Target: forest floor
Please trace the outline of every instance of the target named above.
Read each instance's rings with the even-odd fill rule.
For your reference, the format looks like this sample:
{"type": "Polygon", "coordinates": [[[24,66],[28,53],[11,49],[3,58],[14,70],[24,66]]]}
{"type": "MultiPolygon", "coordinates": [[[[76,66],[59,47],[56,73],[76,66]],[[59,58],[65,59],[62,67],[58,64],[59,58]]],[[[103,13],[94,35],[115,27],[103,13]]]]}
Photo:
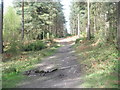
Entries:
{"type": "Polygon", "coordinates": [[[39,51],[35,51],[25,52],[16,56],[13,56],[10,60],[3,62],[4,72],[2,75],[3,85],[2,83],[3,88],[16,88],[14,87],[21,88],[84,88],[82,87],[89,88],[118,88],[119,86],[118,73],[120,66],[118,62],[120,53],[115,47],[115,45],[111,43],[99,43],[93,40],[89,40],[89,41],[84,38],[79,38],[75,36],[71,36],[73,37],[61,38],[53,40],[58,43],[56,43],[50,47],[39,51]]]}
{"type": "Polygon", "coordinates": [[[26,79],[21,82],[17,87],[22,88],[81,88],[82,86],[81,87],[82,82],[81,77],[82,73],[81,72],[80,65],[77,60],[78,60],[74,50],[72,47],[74,44],[77,37],[68,37],[70,38],[56,39],[55,41],[60,43],[63,46],[59,48],[58,49],[54,55],[44,58],[43,58],[41,62],[37,64],[35,68],[31,70],[25,72],[24,74],[26,75],[26,79]]]}
{"type": "Polygon", "coordinates": [[[99,40],[97,42],[93,39],[89,40],[84,39],[86,38],[81,38],[76,40],[76,44],[74,45],[77,56],[78,54],[79,59],[80,60],[78,60],[81,66],[81,70],[83,75],[82,80],[83,78],[84,83],[82,83],[82,86],[88,88],[118,88],[120,86],[120,82],[118,78],[119,77],[119,73],[118,73],[120,69],[119,70],[120,66],[119,61],[120,57],[120,53],[116,48],[116,46],[112,43],[108,43],[98,42],[99,40]]]}

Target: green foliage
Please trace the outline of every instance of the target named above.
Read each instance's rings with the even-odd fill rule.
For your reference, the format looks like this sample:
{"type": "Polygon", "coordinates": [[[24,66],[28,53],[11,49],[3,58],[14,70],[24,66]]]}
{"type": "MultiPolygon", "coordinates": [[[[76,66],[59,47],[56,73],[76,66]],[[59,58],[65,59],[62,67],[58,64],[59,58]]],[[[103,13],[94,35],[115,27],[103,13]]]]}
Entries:
{"type": "Polygon", "coordinates": [[[4,36],[4,42],[9,42],[7,41],[11,42],[11,40],[18,40],[19,36],[19,32],[20,24],[21,20],[20,22],[20,18],[16,13],[13,7],[8,7],[8,9],[5,13],[4,18],[4,31],[3,29],[4,33],[3,32],[4,36]]]}
{"type": "MultiPolygon", "coordinates": [[[[24,9],[25,14],[24,15],[25,21],[24,19],[25,23],[25,34],[29,34],[30,36],[30,38],[35,39],[40,35],[38,34],[42,34],[43,31],[47,33],[44,33],[43,37],[45,37],[46,39],[47,35],[45,34],[50,33],[51,33],[55,35],[56,36],[63,36],[64,28],[65,19],[64,16],[62,9],[62,6],[60,2],[25,2],[24,9]]],[[[20,15],[22,14],[21,11],[21,2],[17,2],[15,3],[14,4],[14,5],[16,9],[18,14],[20,15]]]]}
{"type": "Polygon", "coordinates": [[[40,63],[41,59],[42,58],[46,56],[48,56],[53,55],[58,47],[58,46],[59,45],[56,44],[52,45],[52,47],[48,48],[38,51],[20,52],[22,53],[20,55],[19,53],[16,57],[14,54],[11,58],[8,59],[10,60],[2,63],[3,67],[2,80],[4,81],[2,82],[3,88],[15,88],[24,78],[28,78],[24,76],[23,77],[23,72],[30,69],[35,68],[33,67],[37,66],[38,63],[40,63]]]}
{"type": "Polygon", "coordinates": [[[14,53],[18,53],[20,49],[20,44],[21,46],[20,42],[19,38],[20,39],[19,31],[20,33],[19,28],[20,30],[20,18],[16,13],[13,7],[8,7],[8,9],[5,13],[4,18],[4,27],[3,34],[4,46],[5,46],[4,50],[8,52],[14,53]],[[8,47],[7,49],[5,48],[8,47]]]}
{"type": "MultiPolygon", "coordinates": [[[[117,7],[117,3],[115,2],[93,2],[95,3],[90,2],[90,30],[91,36],[93,36],[95,37],[91,39],[95,39],[97,41],[99,39],[101,39],[101,42],[107,43],[105,42],[111,42],[115,43],[117,41],[115,41],[117,37],[116,38],[117,34],[117,25],[118,27],[117,20],[117,12],[118,14],[117,9],[119,9],[115,7],[117,7]]],[[[80,20],[79,18],[80,23],[80,27],[81,33],[80,33],[82,36],[83,32],[85,34],[84,37],[88,36],[87,35],[86,30],[87,26],[86,26],[88,21],[87,18],[88,12],[87,7],[87,3],[85,2],[72,2],[71,7],[70,22],[71,30],[72,34],[77,35],[78,35],[78,13],[80,16],[80,20]]]]}
{"type": "Polygon", "coordinates": [[[21,82],[23,78],[27,78],[26,77],[17,73],[13,73],[15,72],[8,74],[4,74],[4,76],[2,76],[2,78],[4,81],[2,83],[2,88],[15,88],[16,83],[20,82],[20,80],[21,82]]]}
{"type": "Polygon", "coordinates": [[[37,40],[39,41],[36,41],[34,42],[23,46],[23,50],[26,51],[38,51],[43,49],[46,48],[45,44],[41,41],[37,40]]]}
{"type": "Polygon", "coordinates": [[[94,44],[93,41],[85,41],[81,43],[76,47],[76,48],[78,55],[80,59],[80,62],[82,66],[81,67],[84,74],[83,76],[84,82],[82,85],[85,87],[90,88],[117,88],[118,86],[118,72],[119,68],[118,65],[119,53],[116,49],[114,44],[100,44],[102,45],[97,44],[93,46],[92,45],[94,44]]]}
{"type": "Polygon", "coordinates": [[[76,44],[81,42],[82,42],[82,41],[87,39],[83,38],[79,38],[78,39],[77,38],[75,42],[76,44]]]}
{"type": "Polygon", "coordinates": [[[77,35],[78,33],[78,18],[80,22],[81,37],[82,36],[85,38],[89,35],[86,33],[87,29],[86,30],[88,21],[87,19],[89,15],[90,17],[90,32],[88,33],[91,33],[91,40],[84,40],[78,39],[76,40],[76,44],[77,50],[81,60],[80,62],[82,66],[83,70],[82,70],[85,74],[83,87],[92,88],[118,88],[118,68],[119,70],[118,64],[118,60],[119,58],[118,53],[119,53],[116,49],[115,45],[117,41],[117,34],[120,34],[117,32],[118,22],[118,11],[119,11],[117,7],[118,7],[118,3],[114,2],[89,2],[90,4],[89,9],[90,7],[90,13],[88,16],[88,12],[87,3],[85,2],[72,2],[71,7],[70,23],[71,27],[71,33],[77,35]],[[80,16],[80,18],[77,17],[78,13],[80,16]]]}
{"type": "Polygon", "coordinates": [[[66,37],[71,36],[73,35],[70,34],[66,34],[66,37]]]}
{"type": "Polygon", "coordinates": [[[80,18],[79,22],[80,20],[80,26],[81,34],[87,31],[84,30],[86,30],[87,18],[87,10],[86,6],[87,8],[87,3],[85,2],[72,2],[71,7],[70,21],[71,32],[73,32],[70,34],[77,35],[78,33],[78,13],[80,16],[79,20],[80,18]]]}
{"type": "Polygon", "coordinates": [[[14,53],[15,54],[19,53],[19,52],[21,48],[19,47],[20,45],[20,43],[16,42],[11,42],[11,44],[6,47],[9,47],[8,51],[7,49],[6,52],[10,53],[14,53]]]}

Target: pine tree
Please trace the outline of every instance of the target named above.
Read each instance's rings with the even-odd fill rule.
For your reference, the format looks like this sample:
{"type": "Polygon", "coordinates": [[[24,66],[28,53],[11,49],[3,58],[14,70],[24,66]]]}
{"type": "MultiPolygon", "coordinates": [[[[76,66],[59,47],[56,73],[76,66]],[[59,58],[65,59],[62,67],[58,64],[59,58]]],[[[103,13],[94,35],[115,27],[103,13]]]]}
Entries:
{"type": "Polygon", "coordinates": [[[120,49],[120,2],[118,2],[118,27],[117,31],[118,29],[117,34],[117,41],[119,51],[120,49]]]}
{"type": "Polygon", "coordinates": [[[1,2],[0,7],[0,54],[4,53],[3,52],[3,0],[1,0],[0,4],[1,2]]]}
{"type": "Polygon", "coordinates": [[[24,0],[22,0],[22,41],[24,38],[24,0]]]}

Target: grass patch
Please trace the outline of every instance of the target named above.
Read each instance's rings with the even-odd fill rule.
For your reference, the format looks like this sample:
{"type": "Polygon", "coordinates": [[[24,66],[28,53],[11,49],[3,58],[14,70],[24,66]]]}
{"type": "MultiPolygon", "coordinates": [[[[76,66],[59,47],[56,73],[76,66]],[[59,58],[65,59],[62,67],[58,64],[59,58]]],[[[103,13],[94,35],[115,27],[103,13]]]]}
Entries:
{"type": "Polygon", "coordinates": [[[82,70],[84,74],[84,78],[83,78],[84,80],[83,87],[92,88],[118,88],[119,84],[120,86],[118,79],[118,71],[120,68],[120,67],[117,66],[120,66],[118,62],[119,56],[119,54],[120,52],[117,51],[115,45],[111,44],[100,44],[94,45],[94,41],[92,39],[91,41],[83,40],[82,42],[78,43],[74,46],[76,49],[78,55],[80,59],[79,58],[80,63],[82,66],[82,70]]]}
{"type": "Polygon", "coordinates": [[[2,79],[3,80],[2,85],[3,88],[12,88],[16,87],[17,84],[21,82],[25,77],[26,79],[26,77],[22,75],[24,71],[34,68],[34,66],[38,63],[40,63],[41,59],[42,58],[48,56],[49,56],[55,53],[56,49],[59,47],[55,42],[55,44],[48,48],[40,50],[41,51],[24,51],[19,54],[16,55],[15,53],[15,57],[13,54],[10,58],[8,57],[7,56],[7,60],[3,60],[2,65],[3,68],[2,79]]]}

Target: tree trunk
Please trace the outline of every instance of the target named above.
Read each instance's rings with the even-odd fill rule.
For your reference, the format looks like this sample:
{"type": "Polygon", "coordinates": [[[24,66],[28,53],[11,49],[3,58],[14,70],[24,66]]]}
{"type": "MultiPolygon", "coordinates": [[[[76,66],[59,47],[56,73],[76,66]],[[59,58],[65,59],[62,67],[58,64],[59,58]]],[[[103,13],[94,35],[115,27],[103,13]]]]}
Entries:
{"type": "Polygon", "coordinates": [[[90,40],[91,38],[90,25],[90,4],[89,0],[87,1],[88,13],[88,19],[87,32],[87,39],[90,40]]]}
{"type": "Polygon", "coordinates": [[[118,50],[120,50],[120,0],[118,3],[118,25],[117,34],[117,38],[118,50]]]}
{"type": "Polygon", "coordinates": [[[45,32],[43,30],[43,41],[45,38],[45,32]]]}
{"type": "Polygon", "coordinates": [[[56,12],[56,27],[55,25],[56,32],[55,30],[56,34],[56,38],[58,35],[58,29],[57,31],[58,27],[58,23],[57,22],[58,22],[57,18],[57,14],[56,12]]]}
{"type": "Polygon", "coordinates": [[[94,16],[94,24],[93,35],[94,37],[96,30],[96,16],[94,16]]]}
{"type": "Polygon", "coordinates": [[[50,36],[48,31],[47,35],[47,39],[50,39],[50,36]]]}
{"type": "Polygon", "coordinates": [[[3,0],[1,0],[0,4],[1,2],[0,9],[0,54],[4,53],[3,52],[3,0]]]}
{"type": "Polygon", "coordinates": [[[22,0],[22,41],[24,38],[24,0],[22,0]]]}
{"type": "Polygon", "coordinates": [[[78,36],[80,39],[80,15],[78,13],[78,36]]]}

